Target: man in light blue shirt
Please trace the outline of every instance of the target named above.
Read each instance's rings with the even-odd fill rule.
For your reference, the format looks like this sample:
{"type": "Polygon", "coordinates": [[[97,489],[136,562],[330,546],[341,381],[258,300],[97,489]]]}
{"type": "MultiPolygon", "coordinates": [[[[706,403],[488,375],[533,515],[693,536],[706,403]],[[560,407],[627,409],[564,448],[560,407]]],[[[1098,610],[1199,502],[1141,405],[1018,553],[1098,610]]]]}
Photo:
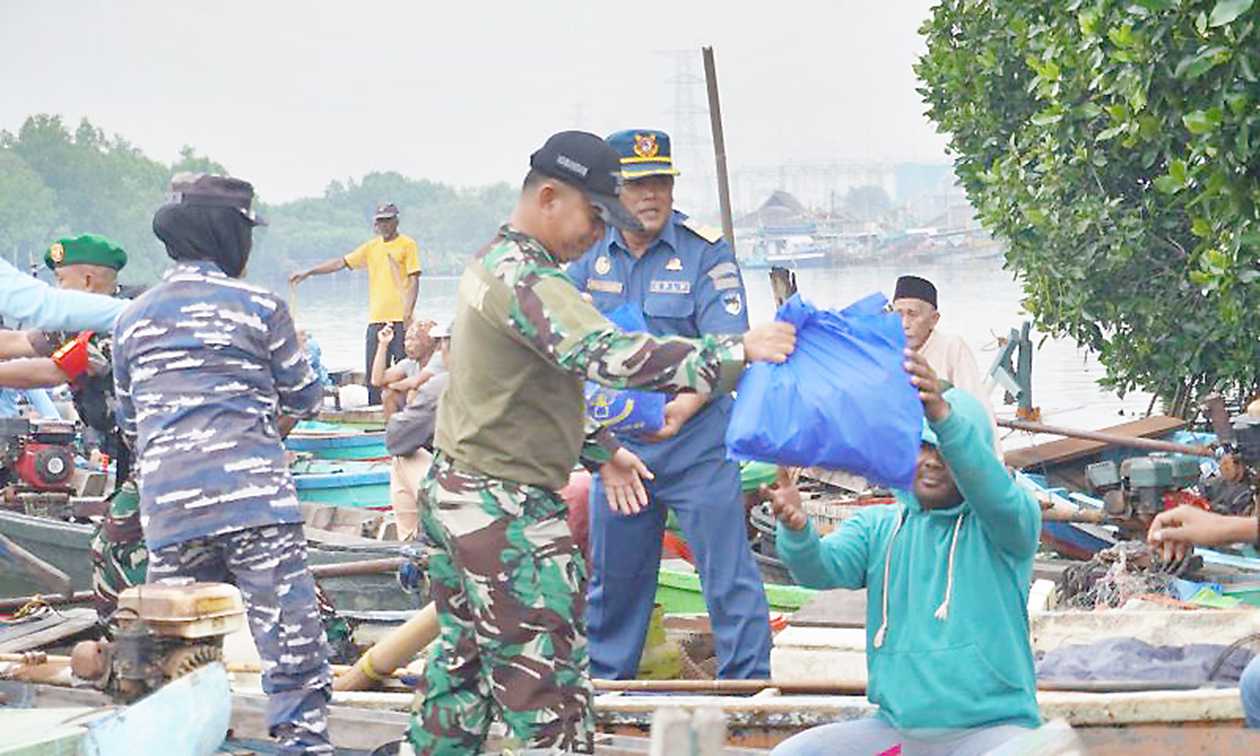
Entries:
{"type": "Polygon", "coordinates": [[[55,288],[44,282],[23,273],[7,261],[0,258],[0,319],[14,327],[54,331],[70,331],[93,330],[109,334],[118,315],[129,303],[123,300],[101,295],[55,288]]]}
{"type": "Polygon", "coordinates": [[[22,389],[0,388],[0,418],[8,418],[17,417],[19,413],[18,401],[23,395],[34,411],[42,418],[60,419],[60,415],[47,391],[41,388],[37,389],[22,389]]]}

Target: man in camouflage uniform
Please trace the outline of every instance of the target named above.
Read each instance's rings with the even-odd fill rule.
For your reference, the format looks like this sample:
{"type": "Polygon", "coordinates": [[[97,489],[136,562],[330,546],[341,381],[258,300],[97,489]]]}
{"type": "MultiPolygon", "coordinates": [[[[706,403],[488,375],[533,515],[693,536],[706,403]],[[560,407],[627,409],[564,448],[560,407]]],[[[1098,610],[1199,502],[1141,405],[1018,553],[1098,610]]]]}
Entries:
{"type": "Polygon", "coordinates": [[[279,739],[282,753],[332,753],[325,720],[331,685],[328,652],[308,562],[300,508],[281,442],[281,428],[292,418],[312,417],[318,410],[323,392],[303,353],[285,302],[269,291],[240,281],[251,249],[253,187],[246,182],[228,177],[180,174],[172,182],[173,200],[158,210],[152,226],[176,263],[157,285],[130,305],[116,323],[114,372],[120,427],[135,446],[140,480],[140,511],[150,552],[149,581],[181,575],[201,581],[231,580],[242,591],[251,631],[263,661],[263,686],[269,697],[267,719],[271,734],[279,739]]]}
{"type": "MultiPolygon", "coordinates": [[[[131,474],[131,454],[121,436],[115,418],[114,384],[110,365],[111,343],[110,334],[85,331],[78,333],[33,331],[0,333],[0,358],[19,358],[0,363],[0,386],[49,387],[69,383],[80,420],[96,435],[99,451],[115,461],[115,486],[91,540],[95,603],[100,622],[106,623],[116,607],[118,592],[145,581],[147,555],[139,520],[138,493],[131,474]]],[[[62,289],[122,297],[125,293],[118,284],[117,273],[126,265],[127,255],[119,245],[100,235],[85,234],[55,241],[45,253],[45,264],[53,271],[62,289]]]]}
{"type": "Polygon", "coordinates": [[[583,621],[586,568],[565,521],[566,507],[558,493],[578,460],[600,468],[611,496],[646,503],[640,476],[651,476],[638,459],[606,433],[585,436],[583,378],[619,388],[677,391],[723,392],[733,388],[747,359],[784,360],[794,345],[794,331],[786,323],[758,327],[744,335],[661,338],[621,332],[580,296],[559,266],[578,257],[603,234],[604,224],[641,228],[617,201],[619,158],[600,138],[583,132],[561,132],[534,153],[518,204],[507,226],[469,262],[459,285],[451,350],[457,353],[439,409],[434,460],[421,489],[422,535],[431,545],[430,580],[442,630],[428,657],[417,710],[408,733],[412,745],[422,753],[478,753],[494,715],[503,718],[513,736],[528,747],[591,750],[594,730],[583,621]]]}

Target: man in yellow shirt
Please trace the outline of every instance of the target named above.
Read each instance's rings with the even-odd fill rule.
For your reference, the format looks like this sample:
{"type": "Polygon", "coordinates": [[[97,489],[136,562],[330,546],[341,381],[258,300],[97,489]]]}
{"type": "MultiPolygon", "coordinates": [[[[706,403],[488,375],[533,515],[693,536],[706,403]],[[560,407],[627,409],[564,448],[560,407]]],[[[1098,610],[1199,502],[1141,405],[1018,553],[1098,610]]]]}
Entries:
{"type": "MultiPolygon", "coordinates": [[[[378,235],[345,256],[332,259],[290,276],[290,283],[295,285],[312,275],[330,274],[346,268],[355,269],[367,268],[369,277],[369,321],[365,337],[365,375],[371,375],[380,330],[387,325],[393,325],[394,337],[387,352],[388,366],[405,359],[403,335],[410,325],[418,293],[418,279],[421,273],[417,244],[411,237],[398,233],[398,207],[390,202],[377,208],[374,218],[374,229],[378,235]]],[[[368,384],[369,404],[379,404],[381,399],[380,389],[368,384]]]]}

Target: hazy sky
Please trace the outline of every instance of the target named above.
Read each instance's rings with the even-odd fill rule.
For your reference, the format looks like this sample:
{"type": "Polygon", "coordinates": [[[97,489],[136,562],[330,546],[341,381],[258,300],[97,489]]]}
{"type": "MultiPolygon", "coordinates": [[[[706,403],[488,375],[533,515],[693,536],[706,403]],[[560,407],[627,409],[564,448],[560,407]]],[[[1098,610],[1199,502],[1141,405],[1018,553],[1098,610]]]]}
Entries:
{"type": "Polygon", "coordinates": [[[553,131],[577,127],[603,134],[623,127],[674,127],[674,60],[657,52],[692,48],[697,67],[702,43],[715,47],[730,164],[735,169],[794,161],[891,158],[943,162],[943,141],[924,117],[911,66],[923,46],[916,30],[932,6],[930,0],[843,0],[747,2],[596,2],[532,0],[512,2],[199,2],[0,0],[0,129],[14,130],[33,112],[61,113],[73,126],[84,114],[110,133],[120,133],[157,160],[170,160],[188,143],[253,182],[269,201],[321,193],[328,181],[386,169],[461,185],[520,180],[531,152],[553,131]]]}

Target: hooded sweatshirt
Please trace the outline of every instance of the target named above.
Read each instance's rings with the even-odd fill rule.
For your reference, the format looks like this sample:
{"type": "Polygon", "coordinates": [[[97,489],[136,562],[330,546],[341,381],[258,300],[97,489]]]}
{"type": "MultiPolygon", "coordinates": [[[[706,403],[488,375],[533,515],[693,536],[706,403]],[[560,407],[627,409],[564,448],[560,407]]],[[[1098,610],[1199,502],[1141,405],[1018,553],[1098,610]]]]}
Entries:
{"type": "Polygon", "coordinates": [[[1040,725],[1027,614],[1027,598],[1040,527],[1040,508],[1028,493],[1017,487],[994,453],[991,425],[982,403],[957,387],[944,394],[952,413],[924,430],[924,442],[937,445],[965,500],[951,509],[924,510],[912,492],[896,490],[896,505],[868,507],[821,540],[812,524],[798,532],[778,524],[777,550],[798,583],[811,588],[867,588],[867,637],[868,699],[879,707],[879,717],[898,729],[970,728],[1006,724],[1033,727],[1040,725]]]}

